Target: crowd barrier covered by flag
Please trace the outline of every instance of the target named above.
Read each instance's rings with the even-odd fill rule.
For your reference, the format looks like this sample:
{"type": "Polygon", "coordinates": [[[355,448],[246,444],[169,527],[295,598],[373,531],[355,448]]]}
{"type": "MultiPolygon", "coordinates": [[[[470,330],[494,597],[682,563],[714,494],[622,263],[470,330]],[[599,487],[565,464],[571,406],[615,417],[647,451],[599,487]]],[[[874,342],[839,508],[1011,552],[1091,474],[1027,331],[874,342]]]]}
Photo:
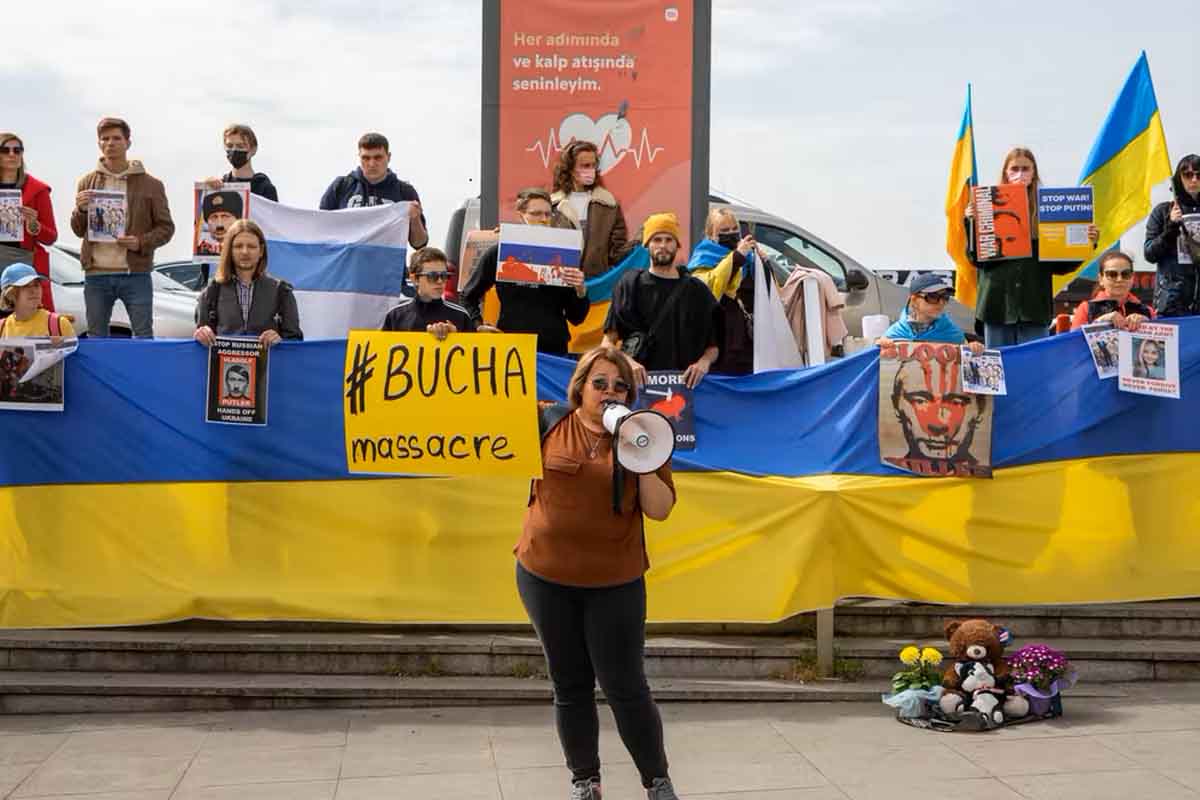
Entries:
{"type": "MultiPolygon", "coordinates": [[[[662,621],[773,621],[850,596],[1010,604],[1119,601],[1194,595],[1200,580],[1200,498],[1187,488],[1200,482],[1200,427],[1194,424],[1195,399],[1200,396],[1200,319],[1179,320],[1182,401],[1119,393],[1115,381],[1098,381],[1083,335],[1067,334],[1005,351],[1008,396],[994,398],[993,479],[905,476],[880,463],[877,431],[879,354],[874,349],[814,370],[704,380],[694,395],[698,446],[676,458],[679,505],[666,523],[648,523],[650,619],[662,621]]],[[[342,418],[345,341],[282,343],[272,353],[272,410],[268,427],[206,425],[203,420],[205,349],[192,342],[85,340],[65,368],[71,398],[63,414],[0,413],[0,627],[113,625],[188,618],[480,622],[525,621],[513,581],[512,556],[527,498],[528,482],[513,478],[369,478],[347,474],[342,418]]],[[[538,362],[538,396],[562,399],[572,362],[543,355],[538,362]]]]}

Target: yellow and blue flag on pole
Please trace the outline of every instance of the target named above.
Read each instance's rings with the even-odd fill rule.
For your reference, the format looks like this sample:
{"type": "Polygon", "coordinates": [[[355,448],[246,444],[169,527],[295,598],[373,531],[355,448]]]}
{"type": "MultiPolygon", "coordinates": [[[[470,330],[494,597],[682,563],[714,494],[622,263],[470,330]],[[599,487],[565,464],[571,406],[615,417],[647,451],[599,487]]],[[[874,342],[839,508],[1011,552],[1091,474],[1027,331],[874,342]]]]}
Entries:
{"type": "MultiPolygon", "coordinates": [[[[1080,183],[1094,187],[1095,224],[1100,230],[1097,255],[1119,241],[1121,236],[1151,211],[1151,188],[1172,175],[1165,136],[1146,54],[1144,50],[1130,73],[1101,128],[1081,173],[1080,183]]],[[[1076,273],[1054,277],[1054,291],[1058,291],[1076,277],[1076,273]]],[[[1095,258],[1083,265],[1085,275],[1094,273],[1095,258]]]]}
{"type": "Polygon", "coordinates": [[[977,278],[976,269],[967,256],[967,240],[963,222],[971,194],[971,187],[978,185],[971,100],[971,88],[968,84],[966,105],[958,134],[952,159],[945,208],[947,224],[946,232],[946,250],[956,266],[956,298],[964,304],[974,308],[976,301],[977,278]]]}

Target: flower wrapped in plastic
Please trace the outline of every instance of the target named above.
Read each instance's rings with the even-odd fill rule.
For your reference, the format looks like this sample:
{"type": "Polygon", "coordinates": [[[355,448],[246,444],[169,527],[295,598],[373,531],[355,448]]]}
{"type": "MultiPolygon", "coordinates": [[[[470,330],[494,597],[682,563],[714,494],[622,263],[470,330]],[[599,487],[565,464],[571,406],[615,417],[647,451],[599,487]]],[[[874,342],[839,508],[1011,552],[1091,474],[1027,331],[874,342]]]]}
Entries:
{"type": "Polygon", "coordinates": [[[1060,693],[1074,686],[1077,679],[1077,672],[1064,654],[1043,644],[1030,644],[1019,649],[1007,657],[1015,690],[1029,699],[1031,715],[1052,714],[1056,716],[1062,713],[1060,693]]]}
{"type": "Polygon", "coordinates": [[[942,662],[942,654],[934,647],[919,648],[911,644],[900,651],[899,659],[906,667],[892,676],[893,693],[882,697],[884,704],[897,708],[899,716],[906,718],[918,718],[926,716],[926,703],[936,703],[942,694],[941,679],[936,667],[942,662]]]}

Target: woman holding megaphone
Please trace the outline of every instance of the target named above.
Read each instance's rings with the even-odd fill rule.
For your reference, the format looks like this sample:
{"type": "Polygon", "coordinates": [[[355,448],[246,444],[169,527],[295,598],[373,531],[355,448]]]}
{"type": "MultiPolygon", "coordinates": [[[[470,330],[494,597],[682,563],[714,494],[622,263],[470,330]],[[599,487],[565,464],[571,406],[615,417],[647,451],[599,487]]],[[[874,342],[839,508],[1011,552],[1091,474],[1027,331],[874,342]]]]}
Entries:
{"type": "MultiPolygon", "coordinates": [[[[622,740],[636,764],[650,800],[678,800],[668,775],[661,718],[651,695],[644,669],[646,590],[644,575],[649,565],[645,546],[644,519],[666,520],[676,502],[670,464],[673,440],[648,460],[639,455],[625,455],[625,427],[635,425],[629,416],[618,427],[617,453],[610,428],[626,411],[614,405],[633,406],[637,394],[630,361],[615,347],[597,347],[581,357],[567,388],[568,403],[541,411],[543,478],[533,481],[521,537],[515,549],[517,588],[544,650],[553,686],[557,729],[571,776],[570,800],[600,800],[599,734],[595,687],[599,683],[612,710],[622,740]],[[650,470],[636,475],[630,468],[650,470]]],[[[658,432],[649,424],[636,439],[653,449],[658,432]]]]}

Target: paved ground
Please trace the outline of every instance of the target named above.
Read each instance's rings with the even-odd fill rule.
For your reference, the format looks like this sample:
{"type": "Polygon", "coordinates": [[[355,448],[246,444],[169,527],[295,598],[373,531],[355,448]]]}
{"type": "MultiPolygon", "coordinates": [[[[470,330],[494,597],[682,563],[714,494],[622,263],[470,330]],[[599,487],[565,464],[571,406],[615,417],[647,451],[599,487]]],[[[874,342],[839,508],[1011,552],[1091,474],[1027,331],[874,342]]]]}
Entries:
{"type": "MultiPolygon", "coordinates": [[[[566,798],[566,776],[547,707],[528,707],[0,717],[0,797],[90,800],[538,800],[566,798]]],[[[1124,697],[1068,697],[1066,718],[983,734],[938,734],[897,724],[882,705],[855,703],[668,704],[662,706],[673,775],[683,796],[692,800],[919,800],[951,795],[972,800],[1170,800],[1200,796],[1200,684],[1157,684],[1127,689],[1124,697]]],[[[618,740],[607,709],[602,709],[602,752],[606,762],[605,797],[612,800],[643,798],[631,765],[618,740]]]]}

